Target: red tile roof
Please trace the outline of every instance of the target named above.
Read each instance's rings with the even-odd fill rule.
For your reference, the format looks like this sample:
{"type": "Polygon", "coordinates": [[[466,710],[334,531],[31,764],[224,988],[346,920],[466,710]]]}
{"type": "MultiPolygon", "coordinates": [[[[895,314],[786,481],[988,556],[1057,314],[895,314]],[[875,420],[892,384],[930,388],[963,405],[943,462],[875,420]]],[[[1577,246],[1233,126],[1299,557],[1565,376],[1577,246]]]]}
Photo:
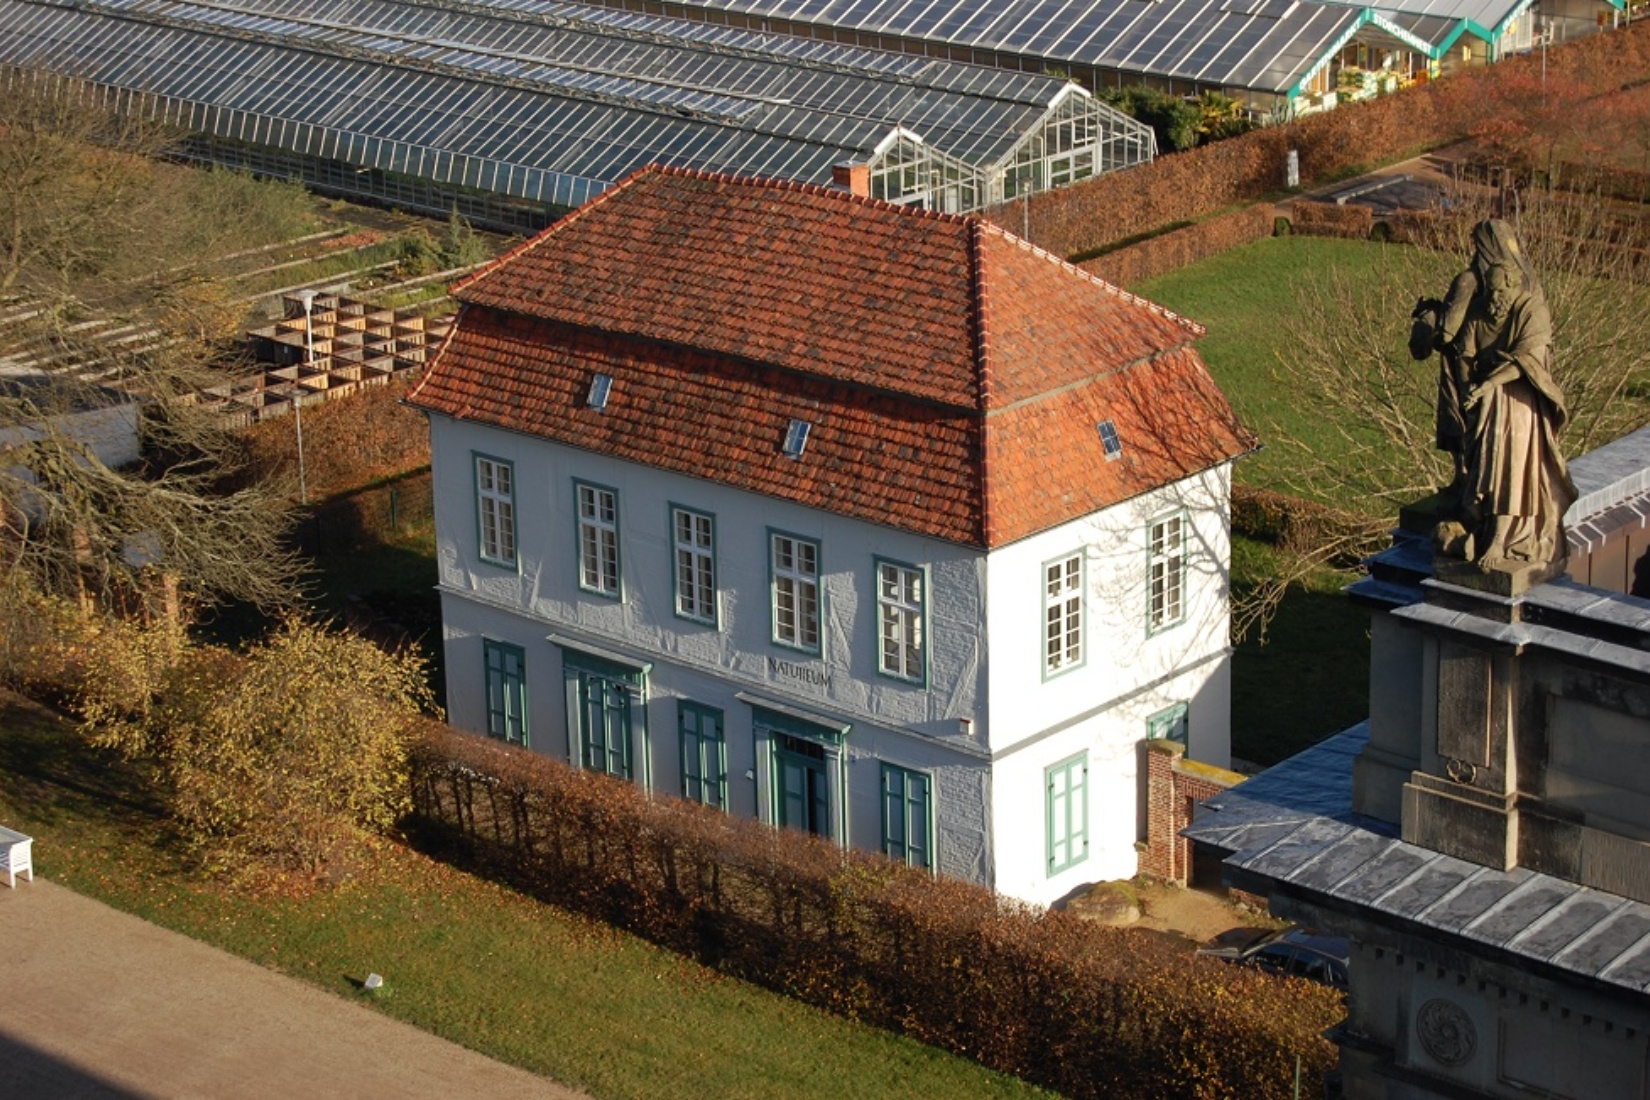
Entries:
{"type": "Polygon", "coordinates": [[[464,307],[453,334],[409,399],[434,412],[491,424],[948,540],[982,546],[1003,545],[1231,459],[1254,446],[1190,346],[1200,327],[1105,283],[979,219],[910,210],[820,187],[654,167],[639,172],[454,288],[464,307]],[[784,458],[779,446],[793,416],[814,424],[803,459],[784,458]],[[616,380],[605,412],[585,407],[590,377],[600,371],[616,380]],[[1106,461],[1095,425],[1113,419],[1125,444],[1121,459],[1106,461]]]}

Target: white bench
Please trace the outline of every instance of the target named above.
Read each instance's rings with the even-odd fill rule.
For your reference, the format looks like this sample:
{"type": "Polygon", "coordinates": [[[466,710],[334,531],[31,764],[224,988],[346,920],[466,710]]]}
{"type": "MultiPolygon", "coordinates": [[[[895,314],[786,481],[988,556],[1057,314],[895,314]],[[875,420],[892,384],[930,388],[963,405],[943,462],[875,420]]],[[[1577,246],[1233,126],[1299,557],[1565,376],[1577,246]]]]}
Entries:
{"type": "Polygon", "coordinates": [[[16,876],[20,873],[26,874],[29,881],[33,882],[32,853],[32,837],[4,827],[0,827],[0,870],[6,875],[8,887],[15,888],[16,876]]]}

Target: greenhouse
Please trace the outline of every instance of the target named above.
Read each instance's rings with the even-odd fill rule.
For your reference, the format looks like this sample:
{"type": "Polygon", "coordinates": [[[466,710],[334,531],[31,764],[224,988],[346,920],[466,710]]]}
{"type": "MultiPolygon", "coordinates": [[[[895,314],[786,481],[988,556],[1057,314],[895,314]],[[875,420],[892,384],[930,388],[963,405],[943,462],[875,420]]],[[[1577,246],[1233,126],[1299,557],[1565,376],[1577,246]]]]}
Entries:
{"type": "Polygon", "coordinates": [[[869,167],[874,194],[956,213],[1152,159],[1152,131],[1061,79],[569,3],[523,0],[507,5],[409,0],[0,0],[0,65],[12,80],[60,80],[127,111],[172,124],[192,135],[184,147],[189,156],[304,181],[321,189],[443,214],[455,207],[477,222],[515,229],[533,228],[650,162],[828,184],[845,161],[869,167]]]}
{"type": "Polygon", "coordinates": [[[1283,117],[1311,107],[1333,106],[1341,97],[1343,69],[1374,74],[1375,90],[1392,90],[1400,80],[1426,80],[1460,67],[1490,62],[1537,45],[1592,33],[1622,17],[1627,0],[1140,0],[728,0],[591,0],[614,8],[662,14],[725,27],[792,35],[1020,71],[1060,72],[1091,89],[1143,84],[1180,96],[1220,91],[1257,114],[1283,117]]]}

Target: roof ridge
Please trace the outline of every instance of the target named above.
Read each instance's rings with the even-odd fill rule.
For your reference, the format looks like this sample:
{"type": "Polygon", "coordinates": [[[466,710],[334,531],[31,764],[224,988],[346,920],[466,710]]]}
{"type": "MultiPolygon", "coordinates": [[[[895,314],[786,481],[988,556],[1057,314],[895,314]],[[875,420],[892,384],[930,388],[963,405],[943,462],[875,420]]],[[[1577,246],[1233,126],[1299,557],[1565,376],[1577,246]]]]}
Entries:
{"type": "Polygon", "coordinates": [[[652,164],[639,171],[654,169],[663,174],[771,190],[791,191],[823,197],[913,217],[921,217],[957,225],[979,220],[976,215],[947,213],[926,208],[899,204],[865,195],[860,195],[836,186],[798,180],[755,175],[746,175],[687,166],[652,164]]]}
{"type": "Polygon", "coordinates": [[[989,484],[988,451],[986,444],[984,416],[990,405],[991,379],[989,351],[988,308],[988,291],[980,242],[984,220],[976,218],[971,223],[968,239],[969,261],[971,272],[972,314],[976,360],[977,405],[981,413],[978,465],[979,473],[977,484],[981,487],[979,503],[980,523],[980,541],[989,546],[992,519],[988,491],[984,488],[989,484]]]}
{"type": "Polygon", "coordinates": [[[1097,286],[1108,293],[1125,301],[1145,308],[1150,311],[1184,327],[1196,337],[1206,336],[1207,330],[1205,326],[1159,304],[1120,287],[1094,274],[993,222],[985,221],[986,225],[1010,243],[1058,265],[1097,286]]]}

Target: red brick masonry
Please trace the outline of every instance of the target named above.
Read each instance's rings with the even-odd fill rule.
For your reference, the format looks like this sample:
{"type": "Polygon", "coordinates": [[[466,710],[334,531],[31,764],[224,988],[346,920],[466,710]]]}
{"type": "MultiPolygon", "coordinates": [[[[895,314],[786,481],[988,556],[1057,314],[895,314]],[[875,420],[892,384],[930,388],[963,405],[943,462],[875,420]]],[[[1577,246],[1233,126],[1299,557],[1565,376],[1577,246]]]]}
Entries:
{"type": "Polygon", "coordinates": [[[1194,804],[1211,797],[1243,781],[1245,777],[1235,772],[1184,759],[1184,747],[1173,741],[1156,740],[1147,742],[1147,839],[1140,861],[1140,872],[1160,879],[1186,885],[1191,874],[1191,844],[1179,832],[1191,823],[1194,804]]]}

